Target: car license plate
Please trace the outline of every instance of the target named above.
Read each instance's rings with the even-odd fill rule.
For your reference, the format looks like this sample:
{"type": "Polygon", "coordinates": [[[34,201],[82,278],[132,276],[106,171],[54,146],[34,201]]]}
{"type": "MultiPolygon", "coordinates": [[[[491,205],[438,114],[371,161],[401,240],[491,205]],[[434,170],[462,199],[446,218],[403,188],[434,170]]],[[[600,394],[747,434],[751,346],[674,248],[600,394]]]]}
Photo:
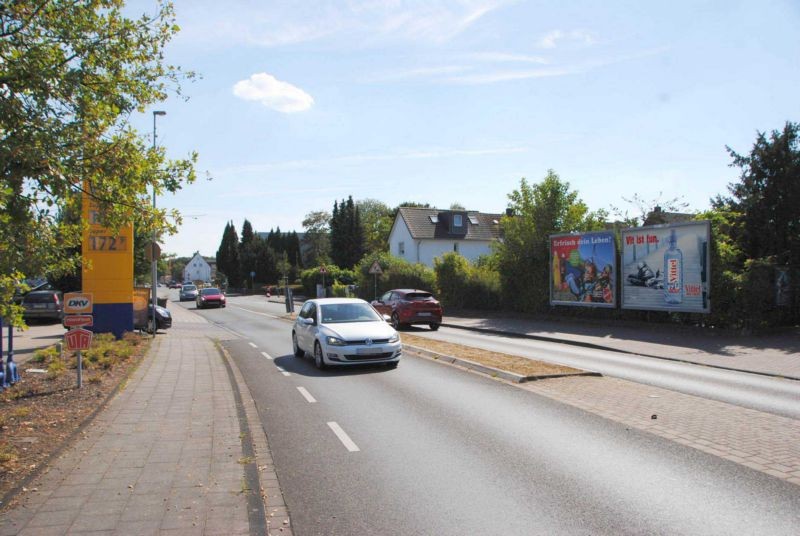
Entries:
{"type": "Polygon", "coordinates": [[[36,309],[43,309],[47,308],[47,304],[33,304],[33,308],[36,309]]]}
{"type": "Polygon", "coordinates": [[[418,316],[431,316],[431,313],[429,312],[420,312],[419,311],[418,316]]]}
{"type": "Polygon", "coordinates": [[[383,349],[379,347],[374,347],[376,348],[360,348],[355,351],[359,355],[374,355],[378,354],[383,353],[383,349]]]}

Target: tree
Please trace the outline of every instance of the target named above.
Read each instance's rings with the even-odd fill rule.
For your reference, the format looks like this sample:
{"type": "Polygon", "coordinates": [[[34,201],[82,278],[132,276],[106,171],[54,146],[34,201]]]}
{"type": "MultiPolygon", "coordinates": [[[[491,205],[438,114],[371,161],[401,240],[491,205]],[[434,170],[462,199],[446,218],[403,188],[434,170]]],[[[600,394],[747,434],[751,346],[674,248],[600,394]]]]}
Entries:
{"type": "Polygon", "coordinates": [[[774,130],[768,139],[765,133],[759,132],[749,155],[743,156],[726,147],[733,160],[731,167],[741,168],[740,182],[729,184],[730,197],[718,196],[711,204],[718,209],[726,208],[740,214],[739,225],[733,231],[733,236],[746,259],[757,259],[773,257],[775,262],[799,265],[800,258],[800,124],[787,122],[782,131],[774,130]]]}
{"type": "Polygon", "coordinates": [[[570,191],[569,182],[563,182],[553,170],[549,170],[546,176],[540,183],[531,185],[523,178],[520,182],[520,188],[509,194],[509,206],[514,216],[504,216],[501,221],[505,239],[496,246],[504,302],[515,309],[530,312],[540,311],[547,307],[549,295],[549,234],[602,229],[607,214],[603,211],[590,212],[585,204],[579,199],[577,191],[570,191]]]}
{"type": "Polygon", "coordinates": [[[158,2],[155,15],[133,19],[126,16],[123,0],[87,0],[79,2],[3,2],[0,13],[0,217],[0,316],[21,325],[20,309],[11,303],[16,281],[28,275],[57,275],[76,271],[81,261],[74,248],[80,246],[82,225],[56,219],[62,210],[76,210],[81,200],[75,193],[88,190],[100,208],[101,223],[115,230],[128,223],[137,223],[145,234],[174,232],[181,219],[178,213],[152,209],[148,188],[154,188],[157,194],[178,191],[184,182],[193,182],[195,155],[176,161],[167,160],[163,149],[151,150],[143,137],[130,126],[129,116],[165,99],[172,87],[180,94],[180,83],[193,75],[163,62],[164,48],[177,31],[171,2],[158,2]]]}
{"type": "Polygon", "coordinates": [[[364,249],[366,254],[388,251],[389,243],[389,236],[394,220],[394,214],[391,208],[379,200],[373,199],[365,199],[357,201],[356,205],[358,209],[362,228],[364,235],[364,249]]]}
{"type": "Polygon", "coordinates": [[[342,268],[351,268],[363,257],[363,231],[361,227],[359,214],[351,196],[346,200],[342,200],[341,205],[335,201],[330,223],[331,258],[336,265],[342,268]]]}
{"type": "Polygon", "coordinates": [[[331,214],[325,211],[314,211],[307,214],[302,223],[305,233],[303,240],[306,249],[303,260],[303,265],[307,267],[317,266],[322,263],[327,262],[330,251],[330,239],[329,237],[331,214]]]}
{"type": "Polygon", "coordinates": [[[687,209],[689,205],[679,196],[665,200],[661,199],[663,193],[659,193],[658,197],[651,200],[646,200],[640,194],[636,193],[630,198],[622,197],[623,201],[634,207],[636,213],[631,216],[627,210],[623,210],[615,206],[611,207],[612,214],[621,219],[623,224],[630,227],[635,227],[643,225],[652,225],[668,223],[665,217],[665,213],[670,212],[680,212],[687,209]]]}
{"type": "Polygon", "coordinates": [[[227,222],[219,248],[216,254],[217,269],[227,277],[229,284],[238,286],[241,282],[241,277],[239,251],[239,239],[234,226],[232,222],[227,222]]]}

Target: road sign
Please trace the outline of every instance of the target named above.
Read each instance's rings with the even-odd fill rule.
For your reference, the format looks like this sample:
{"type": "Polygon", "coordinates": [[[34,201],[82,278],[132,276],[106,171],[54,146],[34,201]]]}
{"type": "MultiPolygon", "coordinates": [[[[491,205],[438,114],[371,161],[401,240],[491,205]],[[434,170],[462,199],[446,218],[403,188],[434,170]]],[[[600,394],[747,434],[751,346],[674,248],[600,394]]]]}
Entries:
{"type": "Polygon", "coordinates": [[[378,261],[377,260],[372,263],[368,273],[372,274],[379,275],[383,273],[380,265],[378,261]]]}
{"type": "Polygon", "coordinates": [[[67,293],[64,297],[64,314],[91,314],[93,311],[93,299],[91,293],[67,293]]]}
{"type": "Polygon", "coordinates": [[[74,327],[89,326],[93,325],[93,315],[74,315],[70,314],[64,316],[64,326],[69,328],[74,327]]]}
{"type": "Polygon", "coordinates": [[[161,255],[161,249],[158,243],[154,242],[148,242],[145,251],[145,257],[148,262],[152,262],[159,259],[161,255]]]}
{"type": "Polygon", "coordinates": [[[327,269],[323,264],[322,266],[320,266],[319,271],[321,274],[325,274],[327,273],[327,269]]]}
{"type": "Polygon", "coordinates": [[[65,339],[68,349],[80,351],[89,349],[92,339],[92,332],[82,328],[76,328],[69,331],[65,334],[65,339]]]}

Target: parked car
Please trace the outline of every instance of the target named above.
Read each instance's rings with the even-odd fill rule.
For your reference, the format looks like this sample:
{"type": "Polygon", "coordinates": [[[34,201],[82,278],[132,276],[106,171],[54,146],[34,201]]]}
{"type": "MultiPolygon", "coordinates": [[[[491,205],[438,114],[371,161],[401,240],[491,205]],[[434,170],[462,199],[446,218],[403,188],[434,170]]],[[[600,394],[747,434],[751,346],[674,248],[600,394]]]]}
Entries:
{"type": "Polygon", "coordinates": [[[193,284],[184,284],[181,288],[179,295],[179,302],[187,301],[191,301],[196,299],[198,295],[198,291],[197,287],[193,284]]]}
{"type": "Polygon", "coordinates": [[[196,299],[196,307],[199,309],[213,306],[225,308],[226,304],[226,299],[224,294],[220,289],[213,287],[200,289],[196,299]]]}
{"type": "Polygon", "coordinates": [[[402,349],[398,333],[370,304],[363,300],[352,298],[323,298],[308,300],[302,307],[292,328],[292,339],[294,355],[300,359],[307,353],[312,354],[316,367],[322,369],[329,365],[349,365],[369,363],[382,363],[393,369],[398,365],[402,349]]]}
{"type": "Polygon", "coordinates": [[[426,324],[434,331],[438,329],[442,322],[443,310],[439,301],[428,291],[413,289],[396,289],[385,292],[378,300],[371,302],[372,306],[380,313],[390,316],[392,325],[398,330],[413,324],[426,324]]]}
{"type": "MultiPolygon", "coordinates": [[[[167,329],[171,327],[172,323],[172,319],[171,314],[167,308],[156,305],[156,316],[155,314],[157,330],[167,329]]],[[[146,331],[152,333],[152,328],[153,308],[152,303],[148,303],[147,321],[143,324],[138,324],[134,325],[134,328],[146,331]]]]}
{"type": "Polygon", "coordinates": [[[23,316],[27,319],[40,319],[61,320],[63,313],[63,296],[61,292],[57,290],[35,290],[27,293],[22,297],[21,304],[24,309],[23,316]]]}

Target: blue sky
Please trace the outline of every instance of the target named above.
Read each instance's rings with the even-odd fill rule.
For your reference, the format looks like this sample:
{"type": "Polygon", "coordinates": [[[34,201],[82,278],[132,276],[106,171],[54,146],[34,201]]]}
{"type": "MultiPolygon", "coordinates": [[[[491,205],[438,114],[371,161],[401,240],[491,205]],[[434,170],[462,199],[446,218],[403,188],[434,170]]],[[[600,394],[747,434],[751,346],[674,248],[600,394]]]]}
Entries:
{"type": "MultiPolygon", "coordinates": [[[[169,115],[158,118],[158,142],[175,158],[197,149],[199,180],[176,195],[159,197],[159,205],[177,208],[187,216],[179,234],[165,239],[164,252],[215,255],[226,221],[233,220],[238,230],[246,217],[258,232],[275,228],[302,231],[301,221],[311,210],[331,210],[334,200],[375,198],[392,207],[403,201],[426,202],[444,209],[456,201],[470,210],[501,212],[522,177],[538,183],[552,167],[591,208],[630,207],[621,199],[636,194],[648,199],[680,197],[696,210],[708,209],[708,201],[739,176],[724,148],[727,144],[742,154],[750,150],[757,132],[781,128],[786,120],[800,121],[800,4],[796,1],[677,1],[666,3],[631,1],[419,0],[261,1],[175,0],[180,33],[169,46],[167,61],[201,73],[202,78],[183,87],[189,102],[173,98],[159,106],[169,115]]],[[[152,134],[150,113],[134,119],[143,133],[152,134]]],[[[153,2],[138,0],[130,5],[135,11],[152,10],[153,2]]]]}

